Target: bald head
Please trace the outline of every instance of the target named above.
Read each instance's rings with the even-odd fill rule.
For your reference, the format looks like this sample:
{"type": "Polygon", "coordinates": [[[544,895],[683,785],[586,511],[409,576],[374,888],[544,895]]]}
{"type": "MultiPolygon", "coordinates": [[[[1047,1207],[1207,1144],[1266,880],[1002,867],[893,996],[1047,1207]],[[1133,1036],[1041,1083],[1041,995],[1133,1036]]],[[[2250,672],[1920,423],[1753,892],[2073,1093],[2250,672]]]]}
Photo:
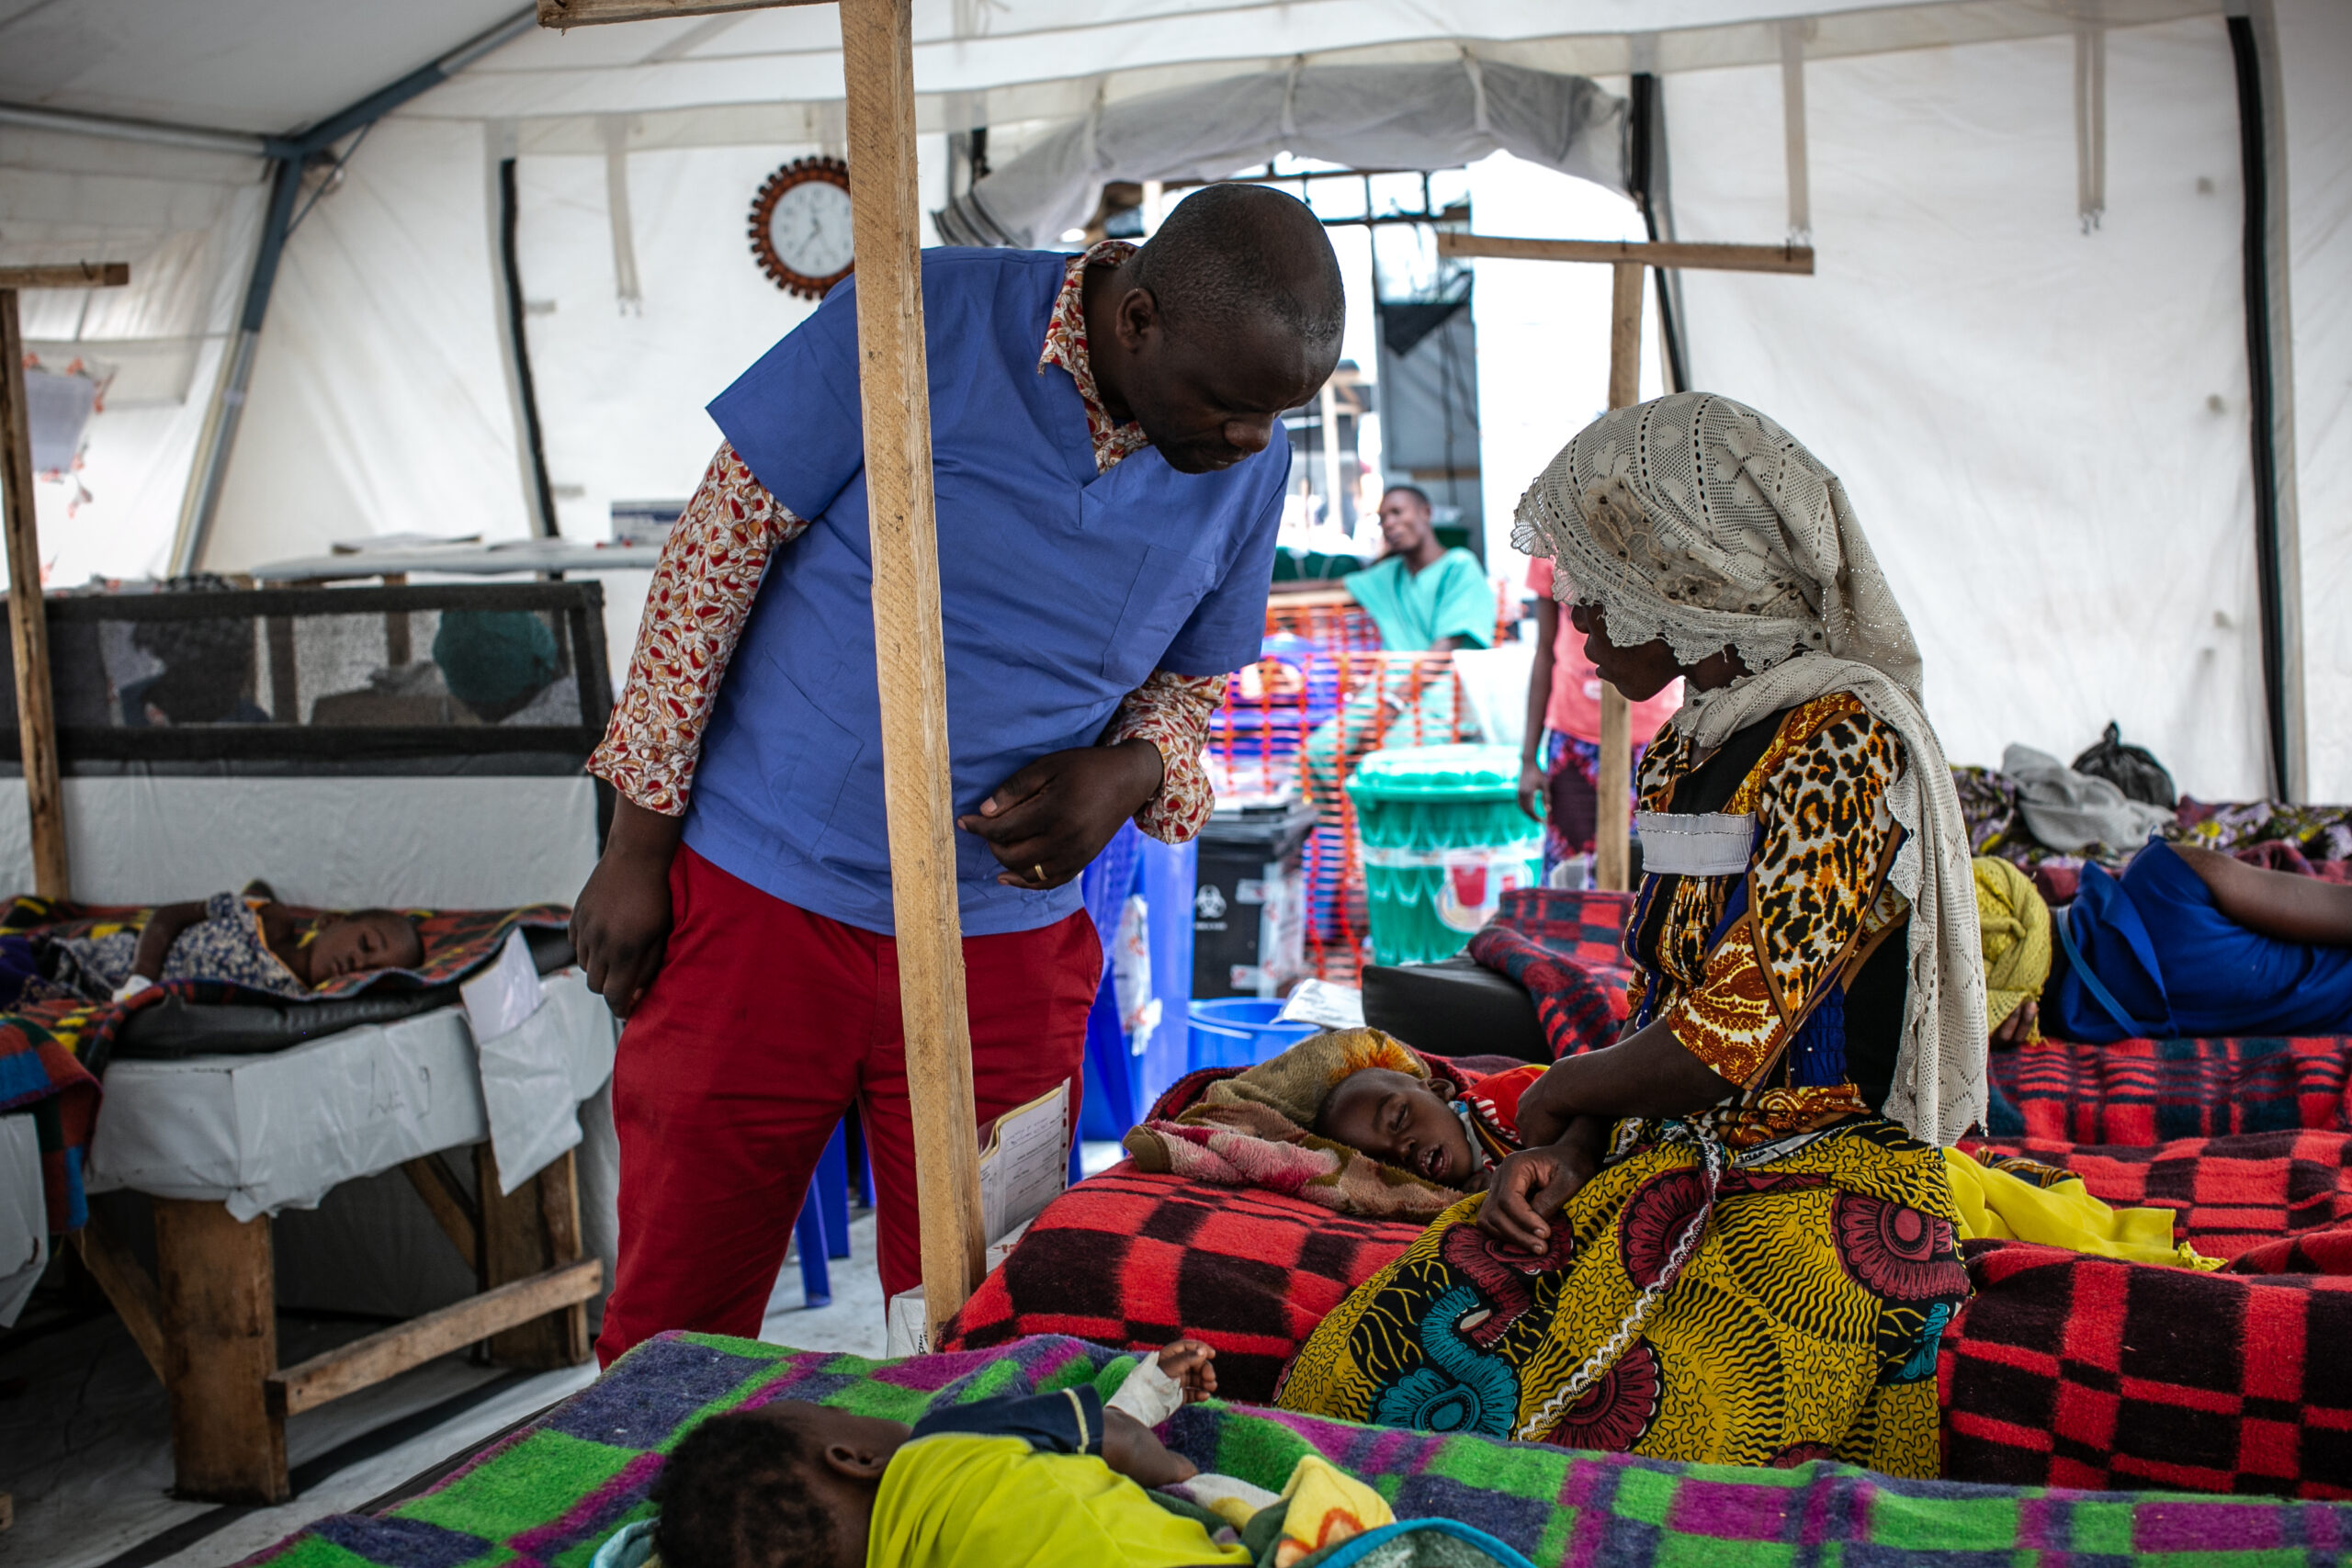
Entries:
{"type": "Polygon", "coordinates": [[[1204,187],[1174,207],[1136,258],[1140,284],[1153,293],[1170,333],[1231,334],[1256,325],[1272,325],[1325,371],[1336,362],[1344,322],[1344,288],[1338,263],[1323,226],[1302,202],[1270,186],[1220,183],[1204,187]]]}
{"type": "Polygon", "coordinates": [[[1231,184],[1206,186],[1174,208],[1151,241],[1117,267],[1089,271],[1086,297],[1089,339],[1097,382],[1114,415],[1135,420],[1171,468],[1193,474],[1225,468],[1267,448],[1274,438],[1281,412],[1311,400],[1336,367],[1344,321],[1344,290],[1336,259],[1321,225],[1303,204],[1266,186],[1231,184]]]}

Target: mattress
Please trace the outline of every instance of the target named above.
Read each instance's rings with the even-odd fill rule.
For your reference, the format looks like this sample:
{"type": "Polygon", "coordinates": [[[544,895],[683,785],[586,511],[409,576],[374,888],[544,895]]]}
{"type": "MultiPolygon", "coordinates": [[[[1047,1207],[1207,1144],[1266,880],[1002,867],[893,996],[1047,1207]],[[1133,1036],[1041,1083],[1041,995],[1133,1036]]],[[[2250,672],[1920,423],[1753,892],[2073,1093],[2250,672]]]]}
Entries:
{"type": "MultiPolygon", "coordinates": [[[[460,1007],[449,1006],[381,1024],[361,1026],[266,1055],[195,1055],[174,1060],[118,1060],[105,1072],[105,1097],[88,1158],[87,1185],[92,1192],[128,1189],[164,1197],[222,1201],[239,1220],[288,1208],[310,1209],[339,1183],[384,1171],[420,1155],[475,1144],[494,1134],[483,1082],[483,1059],[460,1007]]],[[[493,1086],[528,1083],[539,1100],[539,1119],[562,1122],[552,1146],[545,1125],[524,1130],[540,1162],[579,1139],[576,1109],[610,1077],[616,1037],[616,1022],[574,968],[541,979],[545,1002],[522,1025],[493,1042],[493,1086]]]]}

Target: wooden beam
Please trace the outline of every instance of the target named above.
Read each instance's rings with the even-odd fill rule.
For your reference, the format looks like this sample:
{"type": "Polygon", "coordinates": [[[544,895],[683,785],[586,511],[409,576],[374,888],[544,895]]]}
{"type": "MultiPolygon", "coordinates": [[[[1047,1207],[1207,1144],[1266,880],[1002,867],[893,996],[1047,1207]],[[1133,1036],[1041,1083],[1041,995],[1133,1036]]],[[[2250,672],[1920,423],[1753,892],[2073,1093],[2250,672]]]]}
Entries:
{"type": "Polygon", "coordinates": [[[976,1115],[956,881],[921,267],[910,0],[840,0],[856,278],[856,301],[885,796],[900,995],[914,1140],[926,1313],[934,1333],[962,1304],[983,1274],[984,1230],[978,1184],[976,1115]]]}
{"type": "Polygon", "coordinates": [[[537,0],[537,21],[542,28],[558,28],[617,22],[700,16],[773,7],[780,6],[820,4],[823,0],[537,0]]]}
{"type": "Polygon", "coordinates": [[[400,1168],[452,1244],[470,1268],[479,1268],[481,1259],[476,1206],[455,1175],[436,1153],[406,1160],[400,1168]]]}
{"type": "Polygon", "coordinates": [[[56,899],[71,897],[35,505],[23,346],[17,289],[0,288],[0,499],[5,497],[9,615],[35,888],[40,896],[56,899]]]}
{"type": "Polygon", "coordinates": [[[269,1408],[264,1383],[277,1370],[274,1275],[269,1219],[237,1222],[221,1202],[159,1198],[153,1201],[166,1384],[170,1405],[176,1494],[185,1497],[224,1502],[280,1502],[290,1495],[282,1416],[269,1408]]]}
{"type": "Polygon", "coordinates": [[[72,1241],[82,1261],[115,1309],[159,1381],[166,1381],[166,1354],[156,1284],[138,1260],[110,1235],[94,1211],[83,1230],[72,1234],[72,1241]]]}
{"type": "Polygon", "coordinates": [[[1636,262],[1658,267],[1809,275],[1815,271],[1814,249],[1804,246],[1554,240],[1503,237],[1441,231],[1438,236],[1439,255],[1457,259],[1477,258],[1596,263],[1636,262]]]}
{"type": "Polygon", "coordinates": [[[603,1287],[602,1261],[588,1258],[492,1290],[386,1329],[271,1374],[266,1379],[269,1409],[279,1419],[315,1407],[476,1342],[586,1302],[603,1287]]]}
{"type": "Polygon", "coordinates": [[[15,267],[0,267],[0,289],[73,288],[127,286],[130,277],[128,264],[119,263],[79,263],[15,267]]]}

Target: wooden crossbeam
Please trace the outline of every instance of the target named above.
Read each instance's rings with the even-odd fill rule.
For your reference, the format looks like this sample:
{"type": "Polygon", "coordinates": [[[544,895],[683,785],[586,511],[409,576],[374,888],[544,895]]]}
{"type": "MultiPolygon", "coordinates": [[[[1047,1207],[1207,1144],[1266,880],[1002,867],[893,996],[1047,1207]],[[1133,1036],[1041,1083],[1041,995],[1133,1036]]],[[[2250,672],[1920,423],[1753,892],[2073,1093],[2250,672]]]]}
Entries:
{"type": "Polygon", "coordinates": [[[0,267],[0,289],[10,290],[128,286],[130,276],[128,264],[85,262],[16,267],[0,267]]]}
{"type": "Polygon", "coordinates": [[[539,26],[553,28],[618,22],[690,17],[799,5],[820,4],[823,0],[536,0],[539,26]]]}
{"type": "Polygon", "coordinates": [[[603,1284],[603,1263],[592,1257],[480,1293],[272,1373],[264,1380],[272,1414],[281,1417],[311,1409],[453,1351],[594,1297],[603,1284]]]}
{"type": "Polygon", "coordinates": [[[1631,263],[1669,268],[1811,275],[1815,269],[1815,251],[1805,246],[1532,239],[1441,231],[1437,237],[1440,256],[1457,259],[1477,258],[1607,264],[1631,263]]]}
{"type": "Polygon", "coordinates": [[[478,1267],[480,1259],[478,1221],[479,1212],[473,1199],[436,1153],[408,1159],[400,1167],[436,1222],[469,1268],[478,1267]]]}

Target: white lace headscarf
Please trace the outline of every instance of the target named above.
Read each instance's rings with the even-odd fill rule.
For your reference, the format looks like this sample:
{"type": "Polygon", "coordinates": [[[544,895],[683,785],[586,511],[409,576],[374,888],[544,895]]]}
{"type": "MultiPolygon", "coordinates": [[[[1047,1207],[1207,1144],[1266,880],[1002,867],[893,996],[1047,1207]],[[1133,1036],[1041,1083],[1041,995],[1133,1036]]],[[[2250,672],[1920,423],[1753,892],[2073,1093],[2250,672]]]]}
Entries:
{"type": "Polygon", "coordinates": [[[1681,393],[1607,413],[1574,438],[1530,489],[1518,509],[1514,545],[1556,562],[1555,598],[1600,607],[1611,643],[1626,648],[1662,637],[1685,667],[1730,648],[1751,672],[1726,686],[1689,697],[1672,725],[1708,750],[1756,719],[1831,693],[1849,693],[1901,739],[1905,768],[1887,802],[1905,836],[1891,877],[1913,907],[1908,930],[1909,987],[1901,1043],[1886,1112],[1929,1144],[1951,1145],[1984,1116],[1986,1039],[1982,960],[1968,840],[1948,764],[1921,702],[1921,656],[1838,479],[1779,424],[1747,406],[1713,394],[1681,393]]]}

